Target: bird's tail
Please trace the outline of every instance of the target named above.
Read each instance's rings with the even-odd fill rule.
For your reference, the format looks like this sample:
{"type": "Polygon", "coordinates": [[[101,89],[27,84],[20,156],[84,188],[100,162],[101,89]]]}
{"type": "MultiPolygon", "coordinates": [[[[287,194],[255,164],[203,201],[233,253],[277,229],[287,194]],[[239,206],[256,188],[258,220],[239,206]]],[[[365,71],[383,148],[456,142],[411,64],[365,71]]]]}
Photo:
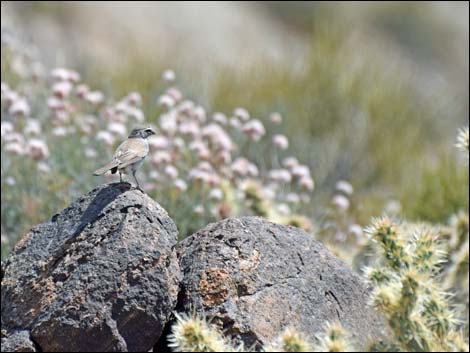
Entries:
{"type": "Polygon", "coordinates": [[[117,161],[111,161],[111,162],[93,172],[93,175],[97,176],[102,175],[107,172],[107,171],[112,169],[116,167],[117,167],[118,163],[117,161]]]}

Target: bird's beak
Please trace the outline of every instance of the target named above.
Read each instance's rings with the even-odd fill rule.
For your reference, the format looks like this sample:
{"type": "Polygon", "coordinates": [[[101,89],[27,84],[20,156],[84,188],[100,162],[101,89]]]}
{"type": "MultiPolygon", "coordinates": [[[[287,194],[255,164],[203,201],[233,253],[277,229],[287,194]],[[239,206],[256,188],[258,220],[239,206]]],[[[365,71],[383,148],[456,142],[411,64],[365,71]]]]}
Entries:
{"type": "Polygon", "coordinates": [[[151,133],[151,135],[155,135],[156,133],[152,128],[151,133]]]}

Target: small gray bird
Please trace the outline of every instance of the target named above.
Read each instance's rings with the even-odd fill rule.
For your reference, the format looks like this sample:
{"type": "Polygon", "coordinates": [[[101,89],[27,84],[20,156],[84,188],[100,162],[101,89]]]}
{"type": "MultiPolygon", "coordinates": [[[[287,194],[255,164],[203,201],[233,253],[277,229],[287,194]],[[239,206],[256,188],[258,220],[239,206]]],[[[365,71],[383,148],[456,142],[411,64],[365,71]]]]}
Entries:
{"type": "Polygon", "coordinates": [[[95,171],[93,174],[98,176],[103,174],[110,170],[112,174],[119,172],[121,183],[122,181],[122,173],[128,174],[131,172],[136,182],[138,188],[141,189],[138,181],[136,177],[136,172],[149,152],[149,146],[147,138],[156,133],[150,128],[134,128],[128,137],[128,139],[121,143],[114,153],[112,161],[95,171]]]}

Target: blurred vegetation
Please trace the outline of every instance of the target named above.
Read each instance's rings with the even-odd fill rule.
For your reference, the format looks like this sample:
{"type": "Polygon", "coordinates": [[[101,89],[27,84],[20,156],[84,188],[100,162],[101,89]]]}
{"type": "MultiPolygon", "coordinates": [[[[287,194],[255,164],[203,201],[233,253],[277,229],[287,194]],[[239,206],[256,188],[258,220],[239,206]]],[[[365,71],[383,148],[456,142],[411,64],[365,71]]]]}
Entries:
{"type": "MultiPolygon", "coordinates": [[[[355,216],[364,224],[370,217],[379,213],[389,199],[400,200],[405,218],[444,222],[459,209],[468,209],[468,171],[456,167],[455,155],[449,151],[449,143],[458,127],[465,124],[467,117],[455,114],[466,109],[449,109],[447,98],[438,96],[424,97],[412,80],[407,69],[386,61],[372,43],[363,43],[350,28],[352,17],[368,19],[360,27],[382,30],[408,47],[425,52],[420,58],[442,56],[447,51],[435,46],[436,41],[426,33],[432,33],[443,39],[448,33],[443,21],[437,21],[428,6],[401,3],[381,6],[369,6],[362,12],[342,4],[331,6],[321,3],[295,2],[289,5],[283,1],[255,5],[266,10],[287,27],[296,27],[309,44],[303,65],[292,66],[256,61],[240,72],[236,67],[217,64],[200,71],[186,67],[172,58],[187,55],[182,47],[155,59],[136,43],[129,39],[123,63],[118,71],[111,66],[98,66],[77,61],[84,79],[92,86],[104,90],[110,97],[121,97],[134,89],[142,94],[144,112],[149,122],[156,123],[160,112],[155,111],[155,102],[165,87],[160,80],[161,72],[174,60],[172,68],[179,72],[178,85],[183,88],[189,97],[208,107],[208,111],[229,112],[241,104],[254,116],[266,123],[270,112],[279,111],[285,118],[279,130],[290,137],[291,152],[309,165],[316,183],[316,191],[307,212],[314,218],[323,216],[322,204],[328,201],[333,187],[338,180],[345,179],[351,182],[360,196],[361,204],[355,216]]],[[[57,196],[28,221],[10,206],[2,225],[9,232],[20,234],[64,205],[79,193],[86,191],[91,180],[83,176],[84,164],[78,162],[74,165],[61,166],[57,173],[63,181],[55,181],[57,196]]],[[[20,5],[22,19],[40,15],[60,22],[72,15],[70,5],[44,3],[20,5]]],[[[14,87],[20,79],[7,69],[9,52],[2,47],[2,80],[14,87]]],[[[261,144],[247,153],[259,163],[272,163],[262,159],[268,146],[261,144]]],[[[71,161],[70,153],[75,153],[73,148],[59,146],[56,156],[71,161]]],[[[26,192],[31,186],[31,177],[18,184],[26,192]]],[[[450,43],[439,41],[450,50],[450,43]]],[[[2,158],[2,173],[6,168],[2,158]]],[[[42,187],[34,187],[39,194],[42,187]]],[[[3,33],[12,29],[2,28],[3,33]]]]}
{"type": "MultiPolygon", "coordinates": [[[[188,189],[175,185],[171,177],[153,179],[152,172],[166,173],[157,163],[148,160],[138,174],[147,185],[147,193],[164,206],[177,224],[182,238],[211,222],[230,215],[256,214],[277,222],[303,227],[358,271],[368,265],[371,272],[394,278],[377,284],[374,299],[391,299],[386,306],[378,301],[397,337],[374,348],[378,349],[467,348],[457,331],[468,333],[468,211],[469,203],[468,130],[462,130],[456,142],[457,129],[468,125],[468,4],[403,2],[358,4],[294,1],[215,5],[211,18],[182,16],[194,30],[209,22],[211,31],[191,47],[186,41],[191,33],[170,25],[154,44],[144,33],[158,23],[142,24],[145,13],[127,18],[114,14],[124,26],[108,37],[105,26],[114,28],[102,3],[94,19],[83,3],[2,2],[2,31],[1,72],[2,88],[1,211],[2,259],[31,227],[44,221],[102,181],[92,176],[92,171],[109,159],[113,149],[126,135],[109,129],[113,115],[106,111],[126,102],[129,92],[139,92],[143,102],[130,107],[144,112],[145,122],[126,118],[122,127],[127,130],[139,123],[161,127],[161,117],[182,107],[179,100],[172,109],[158,104],[173,83],[192,103],[191,116],[203,107],[209,123],[217,111],[231,118],[236,107],[245,107],[252,119],[260,119],[267,134],[256,144],[240,131],[224,127],[237,147],[232,158],[243,157],[254,163],[261,175],[251,180],[224,177],[217,187],[223,199],[211,199],[212,185],[194,183],[188,176],[199,160],[190,153],[178,151],[178,144],[190,145],[191,138],[168,134],[175,164],[188,189]],[[104,92],[103,103],[91,104],[73,94],[66,101],[66,119],[48,106],[54,89],[51,70],[61,66],[73,68],[91,89],[104,92]],[[229,51],[236,42],[211,34],[224,33],[224,23],[216,20],[217,11],[225,9],[248,24],[251,15],[260,33],[267,31],[266,43],[254,43],[245,32],[240,52],[229,51]],[[294,156],[315,180],[314,194],[302,193],[294,182],[276,186],[274,196],[268,196],[270,170],[284,168],[283,159],[294,156]],[[393,219],[406,219],[397,234],[390,232],[382,237],[381,249],[363,234],[363,227],[384,213],[393,219]],[[419,250],[437,260],[425,269],[417,268],[413,250],[419,250]],[[46,147],[37,158],[31,151],[15,152],[15,141],[27,150],[32,140],[46,147]],[[271,139],[276,133],[288,137],[289,150],[275,149],[271,139]],[[392,266],[386,261],[396,255],[389,248],[403,248],[404,266],[392,266]],[[12,102],[26,100],[31,114],[14,112],[12,102]],[[176,71],[176,81],[168,84],[161,77],[166,68],[176,71]],[[257,54],[275,47],[279,60],[257,54]],[[234,58],[230,62],[210,56],[227,51],[234,58]],[[270,122],[270,113],[279,112],[283,119],[279,125],[270,122]],[[40,123],[40,132],[27,132],[32,120],[40,123]],[[433,292],[440,280],[446,293],[433,292]],[[402,335],[422,341],[400,341],[402,335]],[[66,135],[57,132],[56,127],[66,127],[66,135]],[[11,134],[6,123],[10,123],[17,135],[11,134]],[[425,289],[421,281],[433,285],[425,289]],[[455,142],[464,153],[456,152],[455,142]]],[[[292,330],[279,337],[277,347],[310,347],[309,343],[292,330]]],[[[200,320],[195,325],[214,339],[217,347],[231,345],[200,320]]],[[[324,336],[323,347],[346,347],[347,342],[330,340],[324,336]]],[[[371,234],[376,241],[382,236],[377,227],[371,234]]],[[[175,334],[174,348],[185,347],[175,334]]],[[[195,324],[188,316],[177,322],[195,324]]],[[[139,9],[155,15],[153,7],[139,9]]],[[[202,341],[202,348],[215,342],[202,341]]],[[[201,129],[210,124],[200,121],[201,129]]]]}

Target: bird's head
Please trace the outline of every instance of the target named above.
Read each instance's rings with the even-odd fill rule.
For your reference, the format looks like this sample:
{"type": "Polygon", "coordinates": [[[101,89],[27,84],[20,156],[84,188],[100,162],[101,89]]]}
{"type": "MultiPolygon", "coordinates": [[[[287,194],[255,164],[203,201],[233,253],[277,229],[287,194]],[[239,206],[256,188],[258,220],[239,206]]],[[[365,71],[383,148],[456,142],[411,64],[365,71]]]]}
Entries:
{"type": "Polygon", "coordinates": [[[129,138],[147,138],[152,135],[156,134],[154,130],[150,128],[136,128],[132,130],[128,137],[129,138]]]}

